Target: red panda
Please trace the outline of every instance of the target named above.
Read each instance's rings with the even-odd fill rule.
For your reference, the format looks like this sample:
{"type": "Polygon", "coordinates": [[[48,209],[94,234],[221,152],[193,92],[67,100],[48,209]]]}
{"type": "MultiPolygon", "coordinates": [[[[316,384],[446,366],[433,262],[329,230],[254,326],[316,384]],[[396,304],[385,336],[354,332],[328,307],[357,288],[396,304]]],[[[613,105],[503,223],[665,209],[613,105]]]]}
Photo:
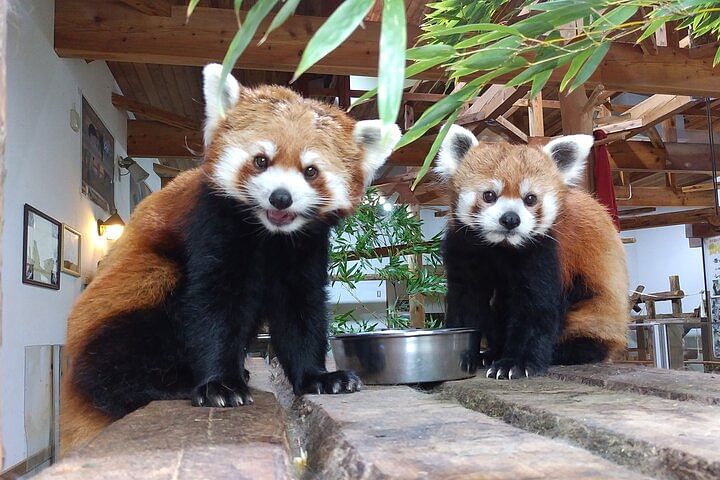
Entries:
{"type": "Polygon", "coordinates": [[[496,378],[516,378],[544,372],[550,364],[572,364],[604,361],[623,351],[627,342],[628,280],[622,243],[607,210],[588,194],[574,186],[583,176],[585,162],[594,140],[586,134],[555,138],[543,148],[505,144],[480,144],[469,130],[453,125],[442,145],[436,163],[436,171],[448,183],[451,214],[444,239],[443,256],[448,279],[447,327],[476,327],[484,335],[488,345],[484,360],[489,367],[486,376],[496,378]]]}
{"type": "Polygon", "coordinates": [[[245,351],[263,319],[268,321],[273,346],[295,394],[353,392],[360,388],[360,379],[351,371],[326,372],[327,328],[326,292],[330,228],[360,202],[366,187],[401,135],[397,126],[384,128],[378,120],[356,122],[334,106],[304,99],[290,90],[276,86],[244,88],[231,76],[220,86],[221,66],[212,64],[203,69],[206,112],[204,165],[183,174],[141,203],[92,282],[76,302],[69,316],[67,350],[71,362],[62,385],[61,445],[64,452],[88,441],[109,423],[155,399],[190,399],[195,406],[233,407],[253,403],[244,366],[245,351]]]}

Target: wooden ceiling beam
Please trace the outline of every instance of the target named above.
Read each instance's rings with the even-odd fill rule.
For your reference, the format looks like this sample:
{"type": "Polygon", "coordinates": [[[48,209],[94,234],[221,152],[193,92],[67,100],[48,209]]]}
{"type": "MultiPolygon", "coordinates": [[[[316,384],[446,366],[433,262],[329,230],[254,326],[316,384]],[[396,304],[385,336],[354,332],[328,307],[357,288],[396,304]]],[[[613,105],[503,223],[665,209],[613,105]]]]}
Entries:
{"type": "Polygon", "coordinates": [[[667,187],[641,187],[619,186],[615,185],[615,192],[618,206],[622,207],[629,206],[656,207],[679,207],[683,206],[706,207],[714,206],[714,192],[710,191],[691,192],[687,193],[679,192],[667,187]]]}
{"type": "Polygon", "coordinates": [[[112,93],[112,103],[115,107],[147,118],[156,121],[178,128],[188,130],[201,130],[201,125],[194,120],[135,100],[123,95],[112,93]]]}
{"type": "Polygon", "coordinates": [[[162,158],[169,157],[194,158],[203,156],[204,148],[203,144],[202,133],[198,130],[179,129],[159,122],[142,120],[127,120],[127,151],[129,156],[136,157],[152,157],[162,158]]]}
{"type": "Polygon", "coordinates": [[[123,3],[147,15],[165,16],[170,17],[172,13],[172,3],[168,0],[119,0],[123,3]]]}
{"type": "Polygon", "coordinates": [[[720,219],[715,212],[715,208],[704,208],[702,209],[696,209],[650,215],[643,215],[626,218],[620,217],[620,229],[623,231],[647,228],[652,228],[676,225],[680,225],[702,223],[706,223],[716,226],[720,225],[720,219]]]}
{"type": "MultiPolygon", "coordinates": [[[[214,61],[221,61],[237,28],[237,20],[232,9],[198,8],[186,25],[185,6],[172,6],[172,17],[146,15],[124,4],[110,0],[55,0],[55,50],[60,57],[181,65],[202,65],[214,61]]],[[[632,44],[615,43],[586,84],[589,89],[600,83],[610,90],[628,91],[653,94],[658,93],[706,96],[715,96],[720,89],[720,68],[712,68],[712,58],[692,59],[686,49],[659,46],[657,55],[645,55],[632,44]]],[[[325,18],[295,15],[273,33],[263,45],[257,45],[271,19],[261,25],[238,64],[238,68],[281,71],[294,71],[304,48],[325,18]]],[[[318,62],[310,71],[331,74],[377,76],[380,23],[365,21],[364,28],[358,29],[337,49],[318,62]]],[[[417,79],[440,80],[446,77],[440,69],[433,69],[417,75],[417,79]]],[[[553,73],[547,85],[559,85],[567,69],[563,68],[553,73]]],[[[414,44],[421,30],[415,26],[408,26],[408,44],[414,44]]],[[[495,80],[499,83],[504,82],[516,75],[516,71],[495,80]]]]}
{"type": "Polygon", "coordinates": [[[612,169],[632,172],[661,171],[676,173],[697,173],[710,174],[712,170],[710,159],[709,144],[665,142],[662,148],[654,147],[650,142],[630,141],[620,141],[607,144],[608,152],[612,160],[612,169]]]}

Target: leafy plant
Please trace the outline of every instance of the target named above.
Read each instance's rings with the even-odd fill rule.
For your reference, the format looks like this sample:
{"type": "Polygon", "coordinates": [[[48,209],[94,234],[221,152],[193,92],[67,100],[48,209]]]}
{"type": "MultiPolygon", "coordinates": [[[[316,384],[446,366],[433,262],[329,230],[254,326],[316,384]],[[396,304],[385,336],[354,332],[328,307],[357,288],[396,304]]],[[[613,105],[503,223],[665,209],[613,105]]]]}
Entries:
{"type": "MultiPolygon", "coordinates": [[[[434,272],[441,263],[439,235],[427,242],[423,237],[421,220],[404,205],[397,205],[387,212],[383,206],[384,200],[378,191],[370,189],[354,215],[335,228],[332,238],[330,256],[331,261],[330,270],[333,283],[340,282],[352,296],[358,282],[370,277],[374,280],[387,282],[395,289],[400,282],[405,284],[408,295],[419,294],[432,298],[446,294],[446,283],[443,275],[434,272]],[[412,256],[422,256],[423,268],[415,269],[411,267],[408,260],[412,256]]],[[[376,328],[380,322],[391,328],[409,328],[409,319],[399,313],[400,303],[396,300],[387,310],[384,318],[378,318],[368,309],[374,320],[363,323],[357,320],[354,311],[335,315],[332,328],[335,333],[347,332],[350,326],[366,331],[367,327],[376,328]]]]}
{"type": "MultiPolygon", "coordinates": [[[[560,86],[563,91],[573,90],[590,78],[614,42],[635,37],[638,43],[653,34],[663,25],[673,21],[677,30],[687,29],[692,39],[707,35],[717,40],[720,35],[720,1],[691,0],[445,0],[429,3],[418,44],[405,51],[405,17],[403,0],[383,0],[378,88],[366,93],[355,104],[377,97],[378,109],[384,125],[395,122],[399,111],[404,80],[433,68],[441,68],[447,80],[458,87],[454,92],[428,108],[403,137],[398,147],[409,144],[440,124],[454,121],[462,107],[490,83],[504,83],[508,86],[530,84],[532,97],[541,90],[556,70],[566,68],[560,86]],[[582,26],[565,37],[561,35],[562,27],[573,22],[582,22],[582,26]],[[407,58],[412,62],[404,69],[407,58]]],[[[345,0],[317,31],[305,49],[295,74],[296,78],[345,41],[362,22],[376,0],[345,0]]],[[[230,71],[257,31],[261,22],[278,3],[283,4],[262,39],[287,20],[297,8],[299,0],[258,0],[248,12],[229,48],[223,64],[224,75],[230,71]]],[[[415,184],[425,175],[446,133],[446,129],[441,129],[426,157],[415,184]]],[[[199,0],[190,0],[187,11],[189,17],[199,0]]],[[[234,0],[235,11],[239,12],[243,0],[234,0]]],[[[720,48],[714,58],[714,65],[720,63],[720,48]]]]}

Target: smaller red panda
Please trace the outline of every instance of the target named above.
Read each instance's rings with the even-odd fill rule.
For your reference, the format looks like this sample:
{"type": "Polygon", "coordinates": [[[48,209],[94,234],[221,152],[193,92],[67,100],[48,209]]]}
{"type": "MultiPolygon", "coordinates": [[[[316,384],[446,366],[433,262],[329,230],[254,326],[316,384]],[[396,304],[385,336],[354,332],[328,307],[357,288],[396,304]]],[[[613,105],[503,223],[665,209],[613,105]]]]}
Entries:
{"type": "Polygon", "coordinates": [[[628,280],[622,243],[607,210],[588,194],[574,186],[582,177],[586,160],[593,143],[591,135],[573,135],[554,139],[543,148],[505,144],[480,144],[470,131],[454,124],[443,143],[437,159],[436,172],[448,182],[451,214],[444,241],[444,261],[448,279],[447,327],[477,327],[487,340],[489,349],[484,356],[488,377],[513,379],[544,372],[550,364],[574,364],[604,361],[624,350],[626,343],[628,308],[627,302],[628,280]]]}

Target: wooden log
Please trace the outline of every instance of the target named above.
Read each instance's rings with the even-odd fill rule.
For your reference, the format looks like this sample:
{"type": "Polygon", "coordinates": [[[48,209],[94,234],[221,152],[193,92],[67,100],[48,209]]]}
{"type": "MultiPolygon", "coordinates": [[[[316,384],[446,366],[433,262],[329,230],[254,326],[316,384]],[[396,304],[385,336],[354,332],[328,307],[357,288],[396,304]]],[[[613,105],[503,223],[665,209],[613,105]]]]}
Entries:
{"type": "Polygon", "coordinates": [[[620,217],[620,227],[622,231],[646,228],[652,228],[676,225],[681,225],[697,223],[709,223],[720,227],[720,219],[716,216],[714,208],[697,209],[649,215],[643,215],[631,217],[620,217]]]}
{"type": "Polygon", "coordinates": [[[148,15],[156,15],[169,17],[172,13],[172,3],[168,0],[119,0],[123,3],[135,9],[136,10],[148,15]]]}

